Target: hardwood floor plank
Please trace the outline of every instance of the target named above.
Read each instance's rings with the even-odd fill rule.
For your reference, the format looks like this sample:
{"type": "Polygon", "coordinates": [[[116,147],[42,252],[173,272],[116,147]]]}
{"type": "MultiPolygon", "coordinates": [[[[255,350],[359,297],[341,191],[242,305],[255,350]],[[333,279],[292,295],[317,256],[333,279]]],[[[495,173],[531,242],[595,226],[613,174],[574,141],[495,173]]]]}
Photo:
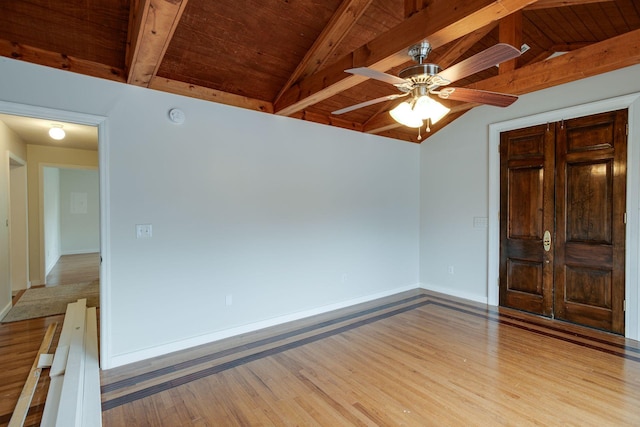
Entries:
{"type": "MultiPolygon", "coordinates": [[[[424,425],[425,419],[436,424],[513,425],[530,425],[568,423],[581,425],[606,424],[612,420],[621,425],[632,425],[640,420],[631,408],[640,396],[640,361],[635,359],[636,343],[596,331],[581,328],[578,335],[555,322],[548,325],[531,316],[509,315],[501,316],[499,311],[429,295],[429,301],[409,305],[407,310],[391,310],[380,316],[372,315],[366,319],[353,318],[331,330],[319,329],[316,336],[303,335],[297,342],[288,339],[285,344],[273,343],[269,350],[250,357],[243,352],[238,364],[172,388],[184,397],[187,389],[197,390],[175,405],[188,406],[190,417],[198,414],[204,425],[396,425],[424,425]],[[196,402],[209,402],[207,407],[196,402]]],[[[143,398],[146,402],[155,400],[166,391],[143,398]]],[[[109,419],[109,412],[118,408],[105,410],[105,420],[109,419]]]]}
{"type": "Polygon", "coordinates": [[[64,255],[60,257],[58,261],[46,277],[46,286],[54,286],[68,284],[91,282],[99,279],[99,275],[100,257],[99,253],[82,254],[64,255]]]}
{"type": "MultiPolygon", "coordinates": [[[[640,343],[607,333],[508,310],[495,308],[424,291],[419,291],[237,337],[105,372],[101,376],[104,426],[187,426],[360,425],[364,426],[395,425],[419,426],[431,425],[640,425],[640,343]]],[[[20,334],[9,336],[0,324],[0,361],[23,370],[20,363],[6,353],[6,348],[22,349],[23,355],[33,352],[31,340],[40,340],[46,328],[43,322],[26,325],[9,324],[20,334]]],[[[16,387],[5,385],[14,373],[0,371],[0,390],[11,394],[16,387]]],[[[10,410],[3,400],[0,404],[0,427],[10,410]]],[[[37,424],[38,401],[33,403],[31,419],[37,424]]]]}
{"type": "Polygon", "coordinates": [[[39,357],[47,353],[50,347],[57,328],[57,323],[49,325],[34,359],[31,369],[27,377],[22,391],[19,397],[13,412],[12,417],[9,422],[9,426],[23,426],[27,416],[31,402],[33,396],[43,368],[39,368],[39,357]]]}

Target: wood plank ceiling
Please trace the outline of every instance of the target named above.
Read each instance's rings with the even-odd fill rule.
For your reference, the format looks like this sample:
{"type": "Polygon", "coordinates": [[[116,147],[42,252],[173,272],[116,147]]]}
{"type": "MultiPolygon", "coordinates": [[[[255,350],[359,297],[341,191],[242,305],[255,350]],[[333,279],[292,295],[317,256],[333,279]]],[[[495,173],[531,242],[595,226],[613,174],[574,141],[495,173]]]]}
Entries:
{"type": "MultiPolygon", "coordinates": [[[[335,117],[331,112],[366,100],[398,93],[390,84],[344,73],[345,69],[364,66],[393,74],[412,63],[406,52],[409,46],[426,39],[434,48],[428,59],[444,69],[501,41],[529,49],[517,59],[475,74],[457,82],[455,86],[495,91],[518,95],[640,63],[640,2],[633,0],[473,0],[454,2],[450,0],[215,0],[69,0],[61,3],[44,0],[0,1],[0,55],[52,67],[230,105],[416,142],[417,131],[394,123],[387,111],[401,101],[384,102],[335,117]]],[[[453,111],[432,128],[432,134],[476,105],[443,100],[453,111]]]]}

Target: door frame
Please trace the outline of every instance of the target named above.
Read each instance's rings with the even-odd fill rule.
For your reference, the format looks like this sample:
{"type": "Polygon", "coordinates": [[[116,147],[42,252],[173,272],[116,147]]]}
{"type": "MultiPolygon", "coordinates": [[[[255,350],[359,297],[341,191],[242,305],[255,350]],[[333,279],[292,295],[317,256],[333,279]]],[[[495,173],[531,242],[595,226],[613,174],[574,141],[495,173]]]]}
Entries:
{"type": "Polygon", "coordinates": [[[640,238],[640,92],[593,102],[495,123],[489,124],[489,139],[488,150],[489,168],[488,185],[489,189],[488,210],[487,300],[489,305],[499,306],[499,283],[500,225],[499,221],[500,197],[500,155],[499,151],[500,133],[506,131],[621,109],[629,109],[629,130],[627,140],[628,147],[627,168],[627,198],[626,203],[627,221],[625,229],[626,234],[625,265],[625,298],[626,302],[625,321],[625,337],[637,340],[640,338],[640,301],[638,264],[640,260],[639,242],[640,238]]]}
{"type": "Polygon", "coordinates": [[[26,277],[25,290],[31,287],[29,264],[28,223],[28,199],[27,162],[12,152],[8,150],[9,184],[8,204],[9,212],[9,274],[10,282],[13,292],[13,265],[15,260],[12,254],[14,245],[17,240],[22,242],[26,250],[24,255],[25,259],[20,268],[25,270],[25,279],[26,277]],[[18,164],[23,176],[24,184],[19,190],[24,198],[24,204],[18,208],[24,215],[26,228],[23,233],[16,235],[14,227],[15,221],[12,214],[15,209],[15,203],[12,199],[13,189],[14,187],[12,183],[13,178],[11,168],[12,160],[18,164]]]}
{"type": "Polygon", "coordinates": [[[110,219],[108,205],[110,191],[109,193],[108,117],[70,111],[4,101],[0,101],[0,113],[35,118],[94,126],[98,128],[98,150],[100,221],[100,253],[102,260],[99,273],[100,277],[100,360],[104,361],[111,352],[110,329],[111,296],[109,291],[110,287],[110,219]]]}

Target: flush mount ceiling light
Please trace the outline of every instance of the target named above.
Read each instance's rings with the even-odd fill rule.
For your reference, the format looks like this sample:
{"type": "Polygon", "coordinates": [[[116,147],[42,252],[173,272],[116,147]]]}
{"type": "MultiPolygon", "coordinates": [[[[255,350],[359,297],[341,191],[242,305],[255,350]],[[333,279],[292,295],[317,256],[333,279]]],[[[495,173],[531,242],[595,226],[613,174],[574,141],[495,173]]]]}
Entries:
{"type": "Polygon", "coordinates": [[[48,132],[50,137],[55,140],[61,140],[65,138],[66,134],[62,126],[63,125],[52,125],[48,132]]]}

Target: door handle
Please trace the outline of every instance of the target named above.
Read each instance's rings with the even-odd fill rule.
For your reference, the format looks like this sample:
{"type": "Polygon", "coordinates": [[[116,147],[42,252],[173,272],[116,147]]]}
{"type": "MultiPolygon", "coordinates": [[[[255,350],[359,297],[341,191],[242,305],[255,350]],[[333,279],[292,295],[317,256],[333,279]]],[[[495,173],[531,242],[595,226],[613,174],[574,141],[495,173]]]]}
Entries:
{"type": "Polygon", "coordinates": [[[543,237],[543,245],[544,249],[546,252],[550,251],[551,245],[551,235],[549,231],[547,230],[546,230],[543,237]]]}

